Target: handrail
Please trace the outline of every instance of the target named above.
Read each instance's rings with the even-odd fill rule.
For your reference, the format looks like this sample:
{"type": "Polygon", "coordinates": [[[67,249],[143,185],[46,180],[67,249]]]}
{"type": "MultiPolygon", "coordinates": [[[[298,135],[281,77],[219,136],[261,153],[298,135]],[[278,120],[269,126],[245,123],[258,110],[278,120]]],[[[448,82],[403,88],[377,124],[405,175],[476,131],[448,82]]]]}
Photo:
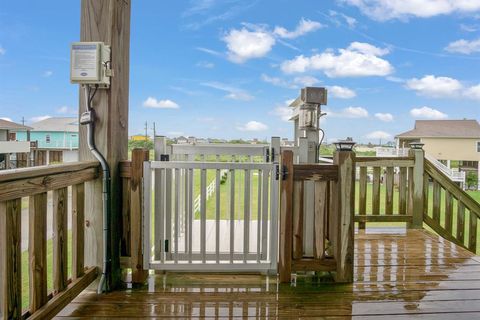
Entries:
{"type": "Polygon", "coordinates": [[[442,237],[459,245],[476,254],[477,248],[478,221],[480,218],[480,204],[464,191],[430,160],[425,159],[424,197],[426,200],[424,206],[424,222],[442,237]],[[432,207],[429,211],[428,191],[429,193],[429,178],[433,180],[432,194],[432,207]],[[443,216],[441,213],[442,194],[441,189],[445,190],[443,198],[445,204],[443,216]],[[454,199],[457,203],[457,211],[454,210],[454,199]],[[454,228],[454,220],[456,223],[456,228],[454,228]],[[468,219],[466,214],[468,209],[468,219]],[[466,223],[468,221],[468,229],[466,223]],[[468,231],[468,237],[466,236],[468,231]]]}
{"type": "Polygon", "coordinates": [[[97,274],[96,267],[85,268],[84,262],[85,250],[84,238],[85,234],[85,182],[98,178],[98,162],[91,161],[0,171],[0,319],[50,319],[71,301],[95,279],[97,274]],[[29,258],[28,271],[30,279],[28,289],[22,287],[21,274],[21,219],[25,204],[22,197],[28,197],[29,226],[28,231],[28,252],[29,258]],[[47,293],[47,215],[49,202],[53,204],[53,236],[51,240],[53,248],[53,292],[47,293]],[[72,240],[70,258],[68,248],[68,222],[69,208],[71,208],[72,240]],[[25,313],[22,309],[22,293],[25,289],[29,291],[29,305],[25,313]],[[71,279],[67,274],[69,260],[72,264],[71,279]]]}
{"type": "Polygon", "coordinates": [[[456,180],[460,182],[465,183],[465,173],[463,172],[456,172],[454,171],[450,168],[446,166],[438,160],[431,156],[427,154],[425,154],[425,158],[431,162],[434,166],[442,172],[448,177],[452,180],[456,180]]]}

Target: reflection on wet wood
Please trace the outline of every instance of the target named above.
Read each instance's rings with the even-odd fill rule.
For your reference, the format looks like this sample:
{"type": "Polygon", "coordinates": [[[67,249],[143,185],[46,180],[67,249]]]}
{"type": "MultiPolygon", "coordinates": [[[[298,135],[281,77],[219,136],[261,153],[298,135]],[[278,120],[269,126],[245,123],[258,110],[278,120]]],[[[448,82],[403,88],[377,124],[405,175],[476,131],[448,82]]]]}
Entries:
{"type": "Polygon", "coordinates": [[[480,259],[464,249],[424,231],[410,230],[399,234],[387,233],[377,234],[368,229],[356,234],[354,283],[345,285],[325,283],[322,277],[314,278],[298,275],[294,285],[278,283],[276,278],[256,275],[172,274],[150,276],[148,286],[98,296],[93,289],[84,291],[58,315],[58,319],[99,317],[114,318],[145,318],[150,317],[171,318],[272,318],[324,317],[343,319],[353,316],[357,319],[409,319],[413,317],[423,319],[480,319],[480,259]]]}

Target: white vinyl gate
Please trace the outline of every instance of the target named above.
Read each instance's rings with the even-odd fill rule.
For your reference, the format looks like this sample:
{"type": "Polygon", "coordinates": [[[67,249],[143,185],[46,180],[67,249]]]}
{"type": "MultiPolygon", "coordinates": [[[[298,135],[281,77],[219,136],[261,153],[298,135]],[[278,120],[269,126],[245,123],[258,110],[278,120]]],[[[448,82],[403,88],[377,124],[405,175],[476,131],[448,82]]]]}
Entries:
{"type": "Polygon", "coordinates": [[[238,162],[156,161],[144,163],[144,218],[143,236],[144,264],[146,269],[175,271],[254,272],[275,272],[277,267],[278,225],[278,165],[274,163],[238,162]]]}

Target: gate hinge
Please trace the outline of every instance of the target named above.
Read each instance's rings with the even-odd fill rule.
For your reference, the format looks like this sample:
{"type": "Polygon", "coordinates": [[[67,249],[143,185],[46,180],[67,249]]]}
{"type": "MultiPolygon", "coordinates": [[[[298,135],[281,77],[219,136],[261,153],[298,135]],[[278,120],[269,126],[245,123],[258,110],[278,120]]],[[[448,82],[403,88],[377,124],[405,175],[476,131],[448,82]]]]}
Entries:
{"type": "Polygon", "coordinates": [[[169,240],[167,239],[165,239],[164,248],[164,252],[167,253],[169,252],[169,240]]]}
{"type": "Polygon", "coordinates": [[[169,161],[169,154],[161,154],[160,157],[160,161],[169,161]]]}
{"type": "Polygon", "coordinates": [[[282,180],[286,180],[287,178],[289,173],[288,170],[287,166],[283,165],[282,166],[282,180]]]}
{"type": "Polygon", "coordinates": [[[277,164],[275,167],[275,180],[279,180],[281,175],[282,180],[286,180],[288,176],[288,169],[286,166],[282,165],[281,173],[280,171],[280,165],[277,164]]]}

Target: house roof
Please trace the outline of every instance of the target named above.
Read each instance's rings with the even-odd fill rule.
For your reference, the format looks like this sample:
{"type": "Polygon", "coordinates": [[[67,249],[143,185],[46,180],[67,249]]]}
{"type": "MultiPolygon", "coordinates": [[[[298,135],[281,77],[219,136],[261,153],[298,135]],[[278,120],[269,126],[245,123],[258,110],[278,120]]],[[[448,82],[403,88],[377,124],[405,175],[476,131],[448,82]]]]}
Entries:
{"type": "Polygon", "coordinates": [[[429,137],[442,138],[480,138],[480,124],[475,120],[416,120],[414,129],[397,135],[396,138],[425,138],[429,137]]]}
{"type": "Polygon", "coordinates": [[[33,131],[61,132],[79,132],[79,125],[78,118],[74,117],[53,117],[40,121],[36,122],[30,125],[33,127],[33,131]]]}
{"type": "Polygon", "coordinates": [[[14,122],[2,119],[0,119],[0,130],[5,130],[20,131],[24,131],[31,130],[32,128],[21,124],[15,123],[14,122]]]}

